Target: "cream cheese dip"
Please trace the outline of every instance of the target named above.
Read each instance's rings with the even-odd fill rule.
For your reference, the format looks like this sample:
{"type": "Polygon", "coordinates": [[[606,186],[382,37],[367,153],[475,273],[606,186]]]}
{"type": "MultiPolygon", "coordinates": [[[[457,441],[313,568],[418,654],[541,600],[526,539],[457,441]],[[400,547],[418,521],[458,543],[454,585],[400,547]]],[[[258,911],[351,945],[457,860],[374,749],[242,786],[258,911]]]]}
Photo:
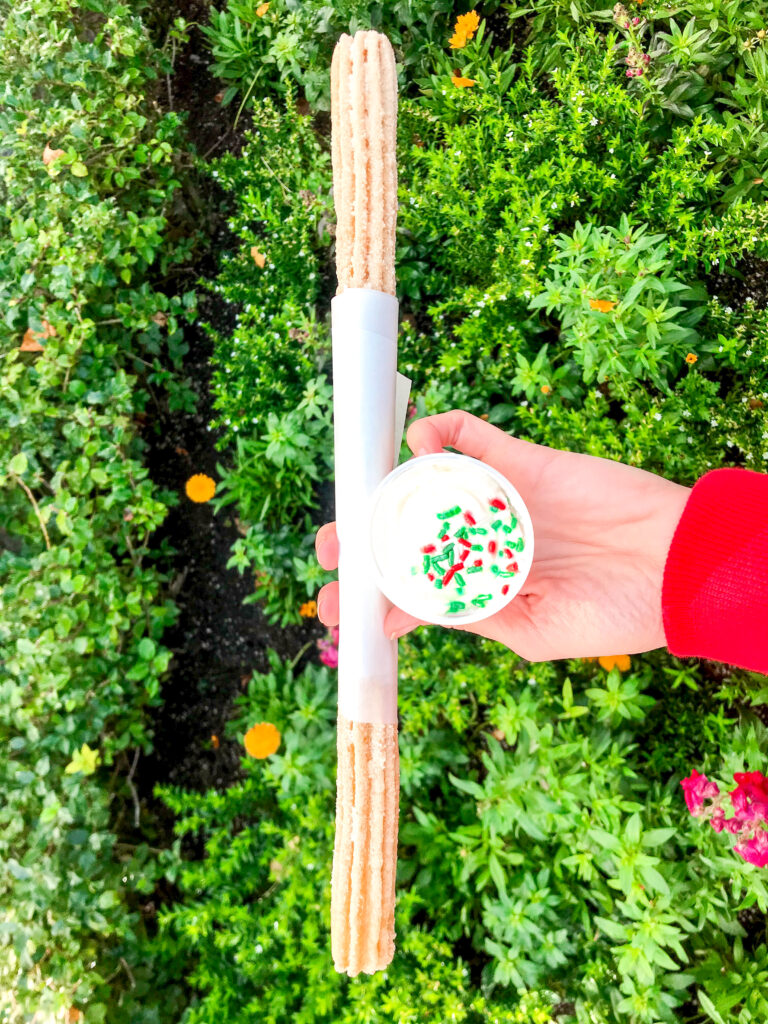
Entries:
{"type": "Polygon", "coordinates": [[[443,453],[414,458],[397,468],[382,481],[371,499],[371,548],[378,586],[394,604],[415,617],[436,624],[468,623],[489,617],[508,604],[520,590],[530,569],[533,555],[533,529],[530,516],[519,493],[503,475],[478,460],[459,454],[443,453]]]}

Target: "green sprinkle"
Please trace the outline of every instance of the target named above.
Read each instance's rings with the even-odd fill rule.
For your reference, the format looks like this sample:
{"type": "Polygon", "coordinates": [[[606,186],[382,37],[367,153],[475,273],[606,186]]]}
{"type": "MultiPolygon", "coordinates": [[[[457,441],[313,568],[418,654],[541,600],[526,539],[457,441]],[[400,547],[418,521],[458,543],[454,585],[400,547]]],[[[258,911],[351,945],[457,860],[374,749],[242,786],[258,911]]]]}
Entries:
{"type": "Polygon", "coordinates": [[[522,552],[524,549],[524,542],[522,538],[522,537],[517,540],[516,548],[518,552],[522,552]]]}
{"type": "Polygon", "coordinates": [[[511,526],[504,525],[502,528],[504,533],[509,534],[513,531],[511,526]]]}
{"type": "Polygon", "coordinates": [[[438,579],[438,580],[435,581],[434,586],[437,590],[442,588],[442,581],[438,579]]]}
{"type": "Polygon", "coordinates": [[[448,606],[447,611],[448,614],[453,614],[465,609],[466,606],[464,602],[460,601],[451,601],[448,606]]]}
{"type": "Polygon", "coordinates": [[[442,538],[445,534],[445,527],[441,527],[438,532],[437,537],[438,540],[442,539],[442,538]]]}
{"type": "Polygon", "coordinates": [[[516,575],[514,572],[500,571],[497,574],[501,577],[512,577],[516,575]]]}
{"type": "Polygon", "coordinates": [[[461,575],[458,571],[454,576],[454,579],[458,587],[462,587],[465,585],[465,581],[461,575]]]}
{"type": "Polygon", "coordinates": [[[483,551],[483,549],[482,545],[477,544],[473,544],[475,545],[472,545],[470,550],[477,551],[483,551]]]}
{"type": "Polygon", "coordinates": [[[462,526],[452,535],[457,539],[466,539],[468,535],[467,526],[462,526]]]}
{"type": "Polygon", "coordinates": [[[447,570],[441,563],[439,559],[433,559],[432,564],[433,570],[441,576],[445,575],[447,570]]]}
{"type": "Polygon", "coordinates": [[[486,603],[492,599],[492,595],[488,594],[482,594],[474,598],[471,603],[479,607],[484,607],[486,603]]]}
{"type": "Polygon", "coordinates": [[[517,517],[513,516],[512,515],[510,525],[513,529],[517,524],[517,517]]]}
{"type": "Polygon", "coordinates": [[[437,518],[443,520],[448,519],[460,513],[462,509],[457,505],[450,509],[441,513],[437,513],[437,518]]]}
{"type": "Polygon", "coordinates": [[[459,596],[463,596],[464,592],[464,588],[462,587],[458,589],[457,590],[457,595],[459,596]]]}
{"type": "Polygon", "coordinates": [[[423,573],[425,574],[429,572],[432,562],[432,561],[429,555],[424,555],[423,562],[423,573]]]}
{"type": "Polygon", "coordinates": [[[492,564],[491,567],[491,572],[496,575],[498,575],[500,571],[497,564],[492,564]]]}
{"type": "Polygon", "coordinates": [[[465,570],[467,574],[471,574],[479,572],[482,572],[482,566],[471,566],[465,570]]]}
{"type": "Polygon", "coordinates": [[[470,531],[476,534],[482,535],[486,535],[488,533],[487,529],[483,528],[477,528],[470,531]]]}
{"type": "Polygon", "coordinates": [[[441,557],[448,557],[450,561],[449,562],[450,565],[453,565],[454,561],[454,552],[455,544],[448,544],[444,549],[442,553],[441,557]]]}
{"type": "Polygon", "coordinates": [[[502,524],[500,519],[496,519],[491,525],[495,532],[496,531],[500,528],[502,524]]]}

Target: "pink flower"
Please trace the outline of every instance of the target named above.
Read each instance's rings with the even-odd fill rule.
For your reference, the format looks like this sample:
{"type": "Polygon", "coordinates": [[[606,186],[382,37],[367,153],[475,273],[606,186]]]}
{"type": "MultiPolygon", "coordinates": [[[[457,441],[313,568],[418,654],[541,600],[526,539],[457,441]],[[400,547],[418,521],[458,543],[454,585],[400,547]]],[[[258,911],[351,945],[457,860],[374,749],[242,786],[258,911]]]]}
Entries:
{"type": "Polygon", "coordinates": [[[714,798],[720,791],[716,783],[709,781],[705,775],[699,773],[694,769],[691,776],[681,781],[681,785],[684,789],[685,799],[690,813],[694,816],[701,816],[704,810],[704,800],[714,798]]]}
{"type": "Polygon", "coordinates": [[[410,402],[407,407],[406,421],[410,421],[412,419],[416,416],[417,410],[415,403],[410,402]]]}
{"type": "Polygon", "coordinates": [[[768,832],[758,828],[753,838],[741,843],[735,845],[734,849],[744,860],[758,867],[764,867],[768,866],[768,832]]]}
{"type": "Polygon", "coordinates": [[[331,640],[334,645],[338,646],[339,642],[339,629],[338,625],[331,628],[331,640]]]}
{"type": "Polygon", "coordinates": [[[750,823],[768,821],[768,778],[764,777],[759,771],[753,772],[734,772],[734,780],[737,784],[737,788],[729,794],[737,816],[750,823]]]}
{"type": "Polygon", "coordinates": [[[710,824],[714,830],[718,833],[722,832],[725,826],[725,811],[720,807],[715,807],[712,813],[712,816],[710,820],[710,824]]]}
{"type": "Polygon", "coordinates": [[[338,648],[331,643],[325,640],[320,640],[316,643],[320,651],[320,661],[327,666],[331,668],[338,668],[338,648]]]}
{"type": "Polygon", "coordinates": [[[638,17],[634,17],[632,20],[632,25],[635,26],[639,24],[641,19],[638,17]]]}

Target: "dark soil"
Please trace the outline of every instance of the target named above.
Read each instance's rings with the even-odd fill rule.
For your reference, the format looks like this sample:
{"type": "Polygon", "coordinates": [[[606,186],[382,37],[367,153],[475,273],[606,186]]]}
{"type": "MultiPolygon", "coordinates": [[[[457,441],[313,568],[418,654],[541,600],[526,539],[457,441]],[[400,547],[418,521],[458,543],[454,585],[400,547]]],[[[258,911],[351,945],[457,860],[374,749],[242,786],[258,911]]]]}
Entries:
{"type": "MultiPolygon", "coordinates": [[[[193,504],[185,495],[185,481],[196,472],[217,479],[216,462],[227,464],[227,455],[214,447],[221,434],[211,429],[213,396],[210,391],[212,343],[199,323],[205,321],[225,333],[234,327],[237,308],[198,286],[199,277],[211,279],[216,276],[220,253],[240,245],[227,229],[228,201],[212,178],[195,174],[178,198],[172,216],[172,232],[190,238],[199,227],[206,238],[206,247],[194,255],[196,263],[173,281],[174,291],[197,290],[200,310],[198,323],[184,328],[189,349],[182,372],[192,381],[198,404],[195,413],[171,412],[163,401],[149,410],[141,433],[147,447],[143,457],[156,486],[176,491],[181,499],[152,538],[151,548],[159,553],[170,545],[173,550],[171,593],[180,611],[176,625],[165,632],[162,643],[174,653],[162,690],[163,705],[153,713],[154,753],[138,762],[133,776],[144,815],[144,832],[163,845],[171,841],[173,816],[152,794],[156,784],[170,784],[193,790],[224,789],[241,777],[241,743],[223,739],[224,725],[231,716],[234,698],[241,693],[252,673],[268,669],[266,653],[270,647],[283,657],[293,657],[310,640],[325,633],[316,619],[288,629],[267,623],[257,604],[242,604],[254,587],[253,575],[225,567],[239,533],[233,512],[226,508],[216,515],[209,504],[193,504]]],[[[199,29],[194,28],[188,45],[175,56],[173,78],[160,84],[157,100],[161,108],[187,112],[187,136],[191,151],[202,157],[240,152],[250,118],[241,116],[236,129],[233,125],[237,107],[223,108],[217,98],[224,85],[209,74],[210,57],[199,29]]],[[[166,24],[180,14],[190,21],[207,22],[208,4],[201,0],[180,0],[156,13],[152,31],[161,42],[166,24]]],[[[158,565],[169,567],[166,557],[158,565]]]]}

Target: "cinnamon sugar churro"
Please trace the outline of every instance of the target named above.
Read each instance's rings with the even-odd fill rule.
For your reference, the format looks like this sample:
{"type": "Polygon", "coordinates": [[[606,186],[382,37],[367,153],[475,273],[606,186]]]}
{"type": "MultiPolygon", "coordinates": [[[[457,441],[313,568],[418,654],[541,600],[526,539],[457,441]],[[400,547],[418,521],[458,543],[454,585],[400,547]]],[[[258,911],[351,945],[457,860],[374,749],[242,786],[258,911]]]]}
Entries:
{"type": "MultiPolygon", "coordinates": [[[[351,595],[363,570],[362,563],[347,561],[348,590],[342,575],[344,554],[354,549],[354,526],[342,535],[343,517],[339,496],[353,491],[341,474],[352,471],[339,463],[341,449],[337,435],[337,516],[340,545],[340,651],[336,831],[332,880],[331,917],[332,953],[336,970],[354,976],[361,972],[373,973],[388,966],[394,954],[394,915],[399,796],[399,766],[396,703],[396,643],[383,638],[383,598],[377,593],[371,600],[371,634],[384,658],[360,641],[351,616],[361,614],[351,595]],[[349,664],[361,666],[343,679],[345,635],[349,644],[357,645],[349,664]],[[367,665],[373,660],[388,662],[384,667],[367,665]]],[[[397,205],[396,135],[397,85],[394,55],[387,37],[375,32],[357,32],[353,38],[342,35],[333,54],[331,73],[332,156],[336,226],[338,297],[352,289],[370,289],[395,308],[395,228],[397,205]]],[[[373,385],[382,409],[394,404],[379,390],[395,383],[396,325],[392,372],[373,385]]],[[[370,464],[369,454],[383,462],[383,442],[359,453],[360,476],[370,464]]],[[[335,396],[337,431],[350,400],[335,396]]],[[[392,429],[389,425],[389,464],[382,473],[392,469],[392,429]]],[[[370,405],[362,395],[358,404],[363,411],[370,405]]],[[[372,345],[380,335],[372,332],[367,336],[372,345]]],[[[334,363],[334,387],[341,389],[334,363]]],[[[364,330],[359,345],[367,344],[364,330]]],[[[345,368],[353,358],[347,354],[345,368]]]]}

